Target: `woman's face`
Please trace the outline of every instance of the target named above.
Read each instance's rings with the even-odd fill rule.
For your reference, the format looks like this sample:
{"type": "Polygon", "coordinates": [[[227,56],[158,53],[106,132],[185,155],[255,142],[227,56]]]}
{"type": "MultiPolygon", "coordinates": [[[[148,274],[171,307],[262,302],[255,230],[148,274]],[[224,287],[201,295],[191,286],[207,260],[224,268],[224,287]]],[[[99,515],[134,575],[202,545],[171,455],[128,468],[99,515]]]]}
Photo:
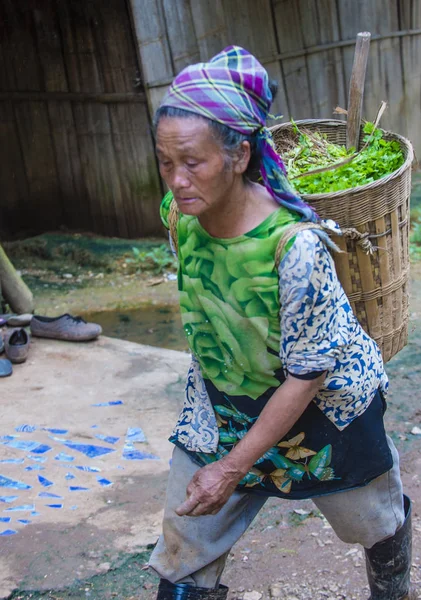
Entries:
{"type": "Polygon", "coordinates": [[[228,163],[220,143],[215,139],[207,122],[201,119],[191,118],[162,117],[158,124],[156,138],[156,149],[159,162],[160,174],[173,193],[179,209],[184,214],[199,216],[208,211],[216,209],[226,203],[234,192],[236,184],[242,180],[242,171],[238,167],[238,162],[228,163]]]}

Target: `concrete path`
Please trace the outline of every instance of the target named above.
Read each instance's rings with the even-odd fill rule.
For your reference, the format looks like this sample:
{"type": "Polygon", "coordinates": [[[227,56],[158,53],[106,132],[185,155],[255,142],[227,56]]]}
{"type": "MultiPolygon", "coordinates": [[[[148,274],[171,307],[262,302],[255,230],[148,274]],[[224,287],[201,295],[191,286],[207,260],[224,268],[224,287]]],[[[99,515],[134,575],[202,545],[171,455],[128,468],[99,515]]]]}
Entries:
{"type": "Polygon", "coordinates": [[[0,535],[0,598],[6,598],[15,588],[27,589],[60,588],[70,584],[77,577],[88,577],[108,569],[110,563],[120,552],[135,551],[156,540],[159,533],[166,480],[172,448],[167,439],[181,406],[189,355],[103,337],[94,343],[80,344],[33,339],[29,360],[24,365],[15,365],[12,377],[0,380],[0,535]],[[127,441],[128,428],[141,428],[147,441],[127,441]]]}

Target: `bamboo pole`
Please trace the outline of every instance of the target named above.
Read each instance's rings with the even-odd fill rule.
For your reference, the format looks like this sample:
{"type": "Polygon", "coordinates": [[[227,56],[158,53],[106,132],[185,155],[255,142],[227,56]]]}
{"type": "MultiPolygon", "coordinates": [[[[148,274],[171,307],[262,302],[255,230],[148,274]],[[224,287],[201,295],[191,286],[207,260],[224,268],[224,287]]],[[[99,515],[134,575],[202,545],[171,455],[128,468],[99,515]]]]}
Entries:
{"type": "Polygon", "coordinates": [[[0,244],[0,278],[2,294],[4,298],[9,305],[12,311],[18,314],[28,313],[32,313],[34,309],[34,303],[32,293],[22,279],[18,274],[0,244]]]}
{"type": "Polygon", "coordinates": [[[352,147],[358,150],[360,128],[365,79],[371,35],[369,32],[362,32],[357,35],[356,45],[350,83],[348,103],[347,134],[347,140],[346,144],[348,150],[352,147]]]}

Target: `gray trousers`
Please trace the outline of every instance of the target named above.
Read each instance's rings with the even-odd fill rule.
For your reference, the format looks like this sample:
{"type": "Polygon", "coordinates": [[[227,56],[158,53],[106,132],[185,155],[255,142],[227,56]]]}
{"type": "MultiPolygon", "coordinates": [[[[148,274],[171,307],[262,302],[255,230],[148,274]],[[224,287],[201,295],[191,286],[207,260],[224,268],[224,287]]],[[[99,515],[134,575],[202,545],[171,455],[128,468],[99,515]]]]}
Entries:
{"type": "MultiPolygon", "coordinates": [[[[199,517],[179,517],[174,511],[186,498],[186,487],[199,467],[181,450],[175,447],[169,477],[162,533],[150,559],[149,566],[162,578],[175,583],[187,583],[196,587],[214,588],[218,586],[230,550],[247,529],[266,501],[267,497],[245,492],[235,492],[218,514],[199,517]]],[[[403,495],[399,469],[399,457],[392,440],[388,438],[394,462],[392,469],[363,487],[312,499],[342,541],[370,548],[376,543],[394,535],[404,522],[403,495]]]]}

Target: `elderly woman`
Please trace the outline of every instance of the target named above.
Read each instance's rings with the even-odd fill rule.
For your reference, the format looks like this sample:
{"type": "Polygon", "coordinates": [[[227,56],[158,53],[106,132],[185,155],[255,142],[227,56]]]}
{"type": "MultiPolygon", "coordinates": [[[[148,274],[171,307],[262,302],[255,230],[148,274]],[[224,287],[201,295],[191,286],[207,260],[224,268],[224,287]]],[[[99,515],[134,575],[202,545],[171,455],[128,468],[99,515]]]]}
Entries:
{"type": "Polygon", "coordinates": [[[161,578],[158,600],[224,600],[228,589],[219,583],[229,551],[271,495],[286,499],[312,499],[343,542],[362,544],[366,550],[368,576],[372,600],[408,599],[411,557],[409,500],[403,496],[397,451],[383,428],[387,380],[378,346],[361,328],[338,281],[318,216],[290,188],[282,161],[273,148],[270,132],[265,126],[273,96],[266,71],[253,56],[240,47],[229,47],[208,62],[188,67],[176,77],[156,115],[156,148],[162,177],[170,189],[161,206],[162,221],[169,228],[172,216],[179,214],[172,241],[178,247],[180,304],[183,324],[192,353],[184,407],[170,439],[175,445],[168,485],[163,531],[149,563],[161,578]],[[299,231],[284,247],[278,265],[275,257],[278,245],[287,231],[299,231]],[[306,230],[295,225],[300,221],[309,222],[306,230]],[[259,183],[252,175],[260,170],[259,183]]]}

